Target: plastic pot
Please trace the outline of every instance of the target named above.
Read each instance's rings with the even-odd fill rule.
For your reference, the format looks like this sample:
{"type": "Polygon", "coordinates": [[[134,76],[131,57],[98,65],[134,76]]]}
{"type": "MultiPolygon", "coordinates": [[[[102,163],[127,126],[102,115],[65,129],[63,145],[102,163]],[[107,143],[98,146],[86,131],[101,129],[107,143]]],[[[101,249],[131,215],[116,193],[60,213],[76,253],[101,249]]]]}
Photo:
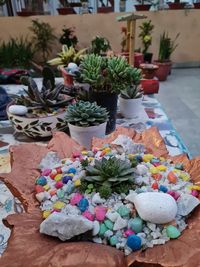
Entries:
{"type": "Polygon", "coordinates": [[[120,111],[121,115],[125,118],[130,119],[134,118],[139,112],[141,108],[142,102],[142,97],[135,99],[125,99],[120,96],[119,99],[120,107],[120,111]]]}
{"type": "Polygon", "coordinates": [[[151,63],[152,61],[153,53],[144,53],[144,63],[151,63]]]}

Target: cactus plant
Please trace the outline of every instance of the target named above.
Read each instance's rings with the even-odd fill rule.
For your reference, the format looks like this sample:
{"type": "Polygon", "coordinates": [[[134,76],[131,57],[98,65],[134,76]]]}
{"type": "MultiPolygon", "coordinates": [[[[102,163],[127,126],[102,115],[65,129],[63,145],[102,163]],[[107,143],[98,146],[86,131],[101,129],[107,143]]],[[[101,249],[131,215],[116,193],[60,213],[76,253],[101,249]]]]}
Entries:
{"type": "Polygon", "coordinates": [[[65,120],[71,124],[77,126],[86,127],[98,125],[107,121],[108,115],[106,109],[99,106],[94,102],[94,103],[89,102],[80,100],[77,103],[69,105],[66,114],[65,120]]]}

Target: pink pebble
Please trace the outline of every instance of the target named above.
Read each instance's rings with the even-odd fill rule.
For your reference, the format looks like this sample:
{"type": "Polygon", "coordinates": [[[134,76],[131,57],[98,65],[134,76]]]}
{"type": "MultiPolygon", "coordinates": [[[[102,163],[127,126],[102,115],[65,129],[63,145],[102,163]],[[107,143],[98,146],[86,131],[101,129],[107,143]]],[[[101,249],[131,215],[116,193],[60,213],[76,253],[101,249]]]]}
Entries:
{"type": "Polygon", "coordinates": [[[43,171],[41,175],[43,176],[47,176],[51,173],[51,169],[47,169],[43,170],[43,171]]]}
{"type": "Polygon", "coordinates": [[[83,216],[86,218],[91,221],[94,221],[94,214],[93,214],[87,210],[86,211],[82,213],[82,217],[83,216]]]}
{"type": "Polygon", "coordinates": [[[62,181],[58,181],[57,183],[56,181],[55,187],[58,189],[63,187],[63,185],[62,181]]]}
{"type": "Polygon", "coordinates": [[[100,150],[96,147],[93,147],[92,150],[92,152],[96,153],[100,150]]]}
{"type": "Polygon", "coordinates": [[[177,192],[174,192],[174,196],[173,196],[175,200],[179,200],[178,199],[180,196],[181,195],[177,192]]]}
{"type": "Polygon", "coordinates": [[[107,210],[106,208],[102,206],[99,206],[95,208],[95,210],[96,220],[101,221],[102,221],[106,218],[105,217],[107,210]]]}
{"type": "Polygon", "coordinates": [[[191,195],[195,196],[193,197],[198,197],[198,191],[196,190],[192,190],[191,193],[191,195]]]}
{"type": "Polygon", "coordinates": [[[162,164],[159,162],[155,162],[153,163],[154,167],[157,167],[162,164]]]}
{"type": "Polygon", "coordinates": [[[175,192],[173,191],[168,191],[167,194],[171,195],[173,198],[175,196],[175,192]]]}
{"type": "Polygon", "coordinates": [[[82,154],[78,151],[76,151],[72,153],[72,157],[75,158],[82,156],[80,155],[82,154]]]}
{"type": "Polygon", "coordinates": [[[130,235],[135,234],[131,229],[127,229],[124,233],[124,236],[127,237],[130,235]]]}
{"type": "Polygon", "coordinates": [[[79,203],[79,201],[84,197],[79,193],[75,193],[71,199],[70,198],[70,203],[71,205],[75,205],[79,203]]]}

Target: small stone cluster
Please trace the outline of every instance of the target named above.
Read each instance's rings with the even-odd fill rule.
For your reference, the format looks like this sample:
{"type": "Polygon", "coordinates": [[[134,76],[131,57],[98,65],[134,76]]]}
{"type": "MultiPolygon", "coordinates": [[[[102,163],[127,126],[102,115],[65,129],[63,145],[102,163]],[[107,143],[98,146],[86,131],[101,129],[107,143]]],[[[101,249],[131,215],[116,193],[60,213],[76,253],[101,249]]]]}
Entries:
{"type": "Polygon", "coordinates": [[[44,220],[40,227],[40,232],[57,237],[64,241],[87,231],[91,231],[93,236],[92,241],[97,243],[110,245],[124,251],[127,256],[133,251],[163,244],[173,238],[178,238],[186,227],[185,219],[199,203],[198,197],[200,189],[200,186],[195,185],[190,181],[190,177],[188,173],[184,171],[182,164],[172,164],[168,159],[154,157],[152,154],[127,154],[107,144],[100,148],[94,148],[90,151],[74,152],[71,158],[64,159],[52,169],[43,166],[41,176],[36,179],[35,189],[36,193],[35,197],[40,202],[44,220]],[[134,184],[131,190],[126,194],[123,192],[113,193],[106,199],[102,198],[99,193],[92,183],[87,184],[87,187],[83,189],[82,185],[86,174],[85,165],[94,166],[95,160],[107,159],[114,156],[126,162],[134,162],[134,184]]]}

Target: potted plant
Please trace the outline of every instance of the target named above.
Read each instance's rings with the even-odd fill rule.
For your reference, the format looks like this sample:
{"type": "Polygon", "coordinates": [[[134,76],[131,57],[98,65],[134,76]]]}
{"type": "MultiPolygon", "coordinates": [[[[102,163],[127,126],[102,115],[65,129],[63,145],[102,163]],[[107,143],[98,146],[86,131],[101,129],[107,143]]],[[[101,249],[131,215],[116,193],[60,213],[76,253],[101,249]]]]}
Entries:
{"type": "Polygon", "coordinates": [[[60,6],[61,7],[57,8],[57,10],[60,15],[75,14],[76,14],[75,10],[74,9],[68,1],[69,0],[59,0],[60,4],[60,6]]]}
{"type": "Polygon", "coordinates": [[[91,147],[92,138],[95,137],[104,137],[105,135],[107,119],[108,119],[108,114],[105,108],[100,107],[96,103],[92,103],[88,101],[81,101],[81,100],[77,102],[77,103],[69,105],[67,110],[66,113],[65,120],[68,124],[70,132],[71,137],[76,140],[79,144],[83,145],[85,148],[90,149],[91,147]]]}
{"type": "Polygon", "coordinates": [[[21,10],[17,12],[17,15],[20,16],[29,16],[38,15],[42,15],[44,14],[43,5],[43,1],[26,0],[24,4],[25,4],[25,8],[21,8],[21,10]]]}
{"type": "Polygon", "coordinates": [[[159,66],[158,70],[156,72],[156,76],[158,77],[159,81],[164,81],[168,78],[167,77],[171,70],[172,63],[170,59],[170,58],[172,54],[175,50],[177,48],[178,44],[175,43],[177,39],[180,34],[178,33],[173,41],[171,39],[168,35],[168,34],[164,32],[160,37],[160,43],[158,60],[154,62],[156,63],[155,64],[159,66]]]}
{"type": "Polygon", "coordinates": [[[108,134],[115,130],[116,123],[117,103],[118,99],[118,95],[122,90],[127,88],[128,86],[132,84],[135,77],[135,69],[128,64],[125,58],[121,57],[108,57],[108,58],[92,54],[84,56],[80,65],[80,81],[90,84],[90,101],[97,102],[97,104],[107,109],[109,113],[109,120],[107,124],[106,133],[108,134]]]}
{"type": "Polygon", "coordinates": [[[193,2],[193,5],[195,9],[200,9],[200,2],[196,1],[197,2],[193,2]]]}
{"type": "Polygon", "coordinates": [[[147,63],[151,63],[153,54],[148,52],[150,46],[152,42],[152,37],[151,35],[154,28],[154,26],[151,22],[151,20],[141,23],[143,24],[139,26],[140,30],[141,30],[139,36],[141,39],[143,45],[143,49],[142,52],[144,56],[144,62],[147,63]]]}
{"type": "Polygon", "coordinates": [[[66,107],[71,101],[73,97],[69,97],[62,93],[64,86],[61,84],[55,84],[54,72],[48,67],[43,68],[43,85],[40,91],[35,81],[30,77],[25,76],[21,77],[21,81],[24,85],[28,86],[28,90],[24,90],[26,94],[19,97],[15,99],[15,101],[9,104],[7,110],[8,117],[16,131],[23,133],[28,136],[33,138],[40,137],[47,137],[52,135],[52,131],[62,127],[66,125],[64,119],[66,112],[66,107]]]}
{"type": "Polygon", "coordinates": [[[158,66],[154,64],[142,63],[144,64],[140,64],[140,69],[142,70],[142,74],[144,79],[153,79],[155,77],[157,69],[158,69],[158,66]]]}
{"type": "Polygon", "coordinates": [[[125,118],[130,119],[135,117],[136,114],[137,116],[139,109],[140,111],[143,93],[140,83],[142,77],[140,69],[135,69],[134,76],[134,80],[132,84],[123,90],[121,91],[119,100],[120,106],[120,112],[125,118]]]}
{"type": "Polygon", "coordinates": [[[184,8],[186,4],[186,2],[180,2],[180,0],[176,0],[173,2],[167,2],[167,3],[169,7],[169,9],[175,10],[180,9],[184,9],[184,8]]]}
{"type": "Polygon", "coordinates": [[[136,1],[140,4],[134,5],[137,12],[138,11],[148,11],[150,9],[152,2],[151,0],[138,0],[136,1]]]}
{"type": "Polygon", "coordinates": [[[62,51],[61,52],[57,54],[57,57],[53,59],[48,61],[49,64],[53,66],[56,64],[61,71],[64,79],[64,84],[67,85],[73,85],[73,75],[70,74],[66,69],[70,63],[72,63],[76,64],[75,67],[80,64],[81,59],[83,56],[83,55],[87,49],[83,49],[78,51],[77,52],[73,46],[72,46],[68,48],[67,45],[63,45],[62,47],[62,51]]]}
{"type": "Polygon", "coordinates": [[[64,25],[64,28],[62,30],[63,33],[60,38],[59,41],[62,45],[66,45],[67,47],[71,47],[71,46],[75,48],[78,42],[78,39],[76,35],[75,34],[75,29],[74,27],[68,28],[67,29],[64,25]]]}
{"type": "Polygon", "coordinates": [[[91,43],[91,47],[90,52],[91,53],[99,55],[105,55],[106,52],[111,49],[111,47],[109,41],[105,38],[100,36],[96,36],[92,39],[91,43]]]}

